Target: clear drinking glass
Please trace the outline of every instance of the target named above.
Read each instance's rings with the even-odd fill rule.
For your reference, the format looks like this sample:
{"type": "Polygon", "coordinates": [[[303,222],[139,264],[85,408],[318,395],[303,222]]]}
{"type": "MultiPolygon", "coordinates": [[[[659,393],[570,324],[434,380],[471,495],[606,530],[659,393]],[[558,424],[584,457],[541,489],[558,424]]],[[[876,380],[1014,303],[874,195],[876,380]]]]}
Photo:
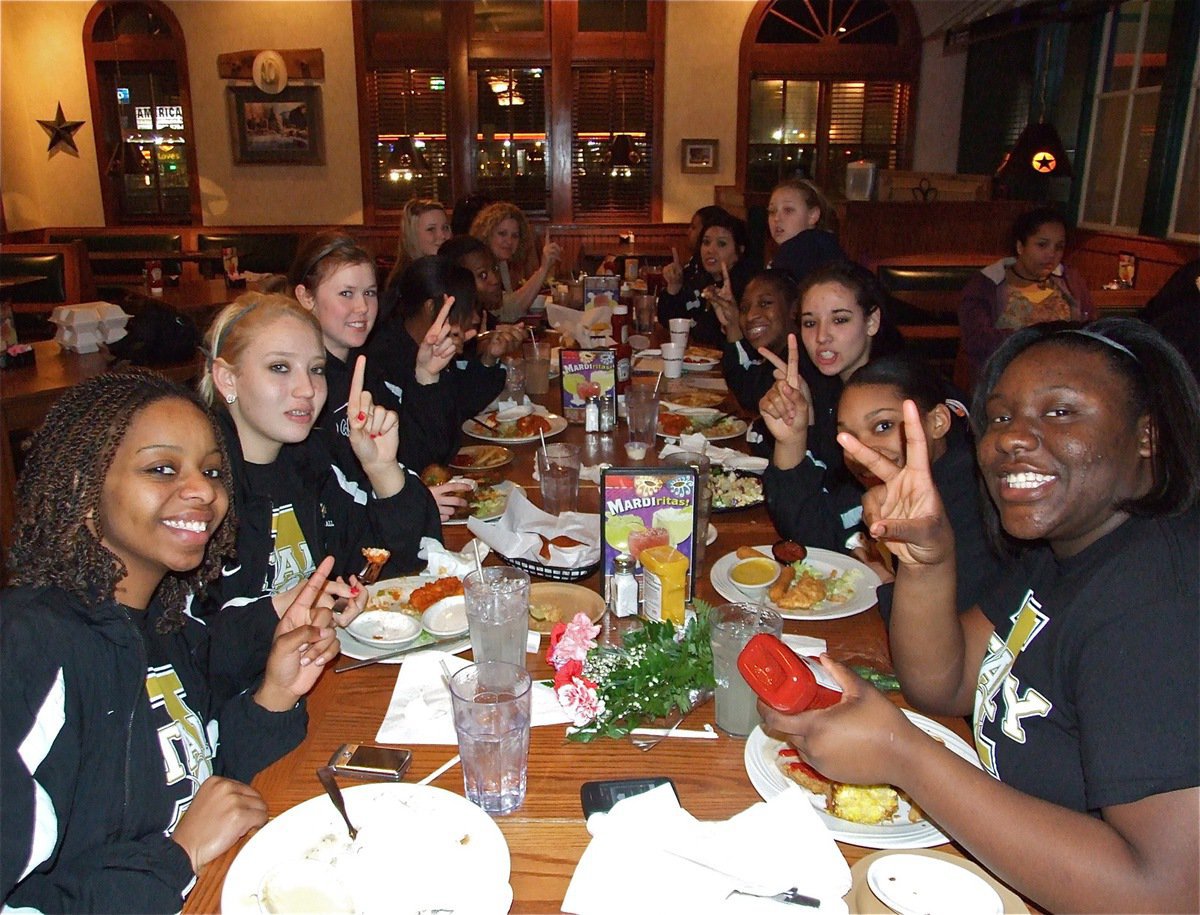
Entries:
{"type": "Polygon", "coordinates": [[[550,514],[558,515],[565,511],[575,511],[577,507],[580,469],[580,446],[573,444],[553,444],[537,448],[536,456],[543,510],[550,514]]]}
{"type": "Polygon", "coordinates": [[[477,663],[488,661],[503,661],[521,667],[525,664],[525,649],[528,630],[529,590],[530,581],[527,572],[507,566],[494,566],[470,573],[464,579],[465,602],[473,657],[477,663]]]}
{"type": "Polygon", "coordinates": [[[651,386],[638,384],[630,386],[626,391],[625,400],[629,433],[629,441],[645,443],[652,446],[655,440],[658,417],[659,395],[651,386]]]}
{"type": "Polygon", "coordinates": [[[756,708],[756,695],[745,681],[735,663],[742,649],[752,636],[763,632],[782,636],[783,622],[779,614],[767,607],[748,603],[728,603],[715,608],[710,616],[712,649],[714,662],[716,721],[718,727],[734,736],[748,736],[761,721],[756,708]]]}
{"type": "Polygon", "coordinates": [[[548,344],[531,342],[524,344],[523,349],[525,361],[525,392],[532,396],[538,396],[546,394],[549,386],[550,348],[548,344]]]}
{"type": "Polygon", "coordinates": [[[505,815],[518,809],[525,799],[531,715],[531,678],[523,667],[496,661],[489,661],[462,668],[449,680],[455,727],[462,764],[466,797],[491,815],[505,815]]]}

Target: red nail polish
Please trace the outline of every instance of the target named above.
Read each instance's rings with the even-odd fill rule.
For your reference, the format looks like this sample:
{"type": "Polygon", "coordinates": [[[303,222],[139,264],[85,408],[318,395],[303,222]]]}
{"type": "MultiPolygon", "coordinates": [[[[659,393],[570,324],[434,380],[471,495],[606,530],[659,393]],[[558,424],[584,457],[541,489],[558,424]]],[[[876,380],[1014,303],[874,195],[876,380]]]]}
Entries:
{"type": "Polygon", "coordinates": [[[353,586],[350,592],[352,596],[357,596],[360,592],[360,588],[357,586],[353,586]]]}
{"type": "Polygon", "coordinates": [[[366,420],[366,414],[363,412],[359,412],[357,416],[357,420],[361,422],[366,420]]]}

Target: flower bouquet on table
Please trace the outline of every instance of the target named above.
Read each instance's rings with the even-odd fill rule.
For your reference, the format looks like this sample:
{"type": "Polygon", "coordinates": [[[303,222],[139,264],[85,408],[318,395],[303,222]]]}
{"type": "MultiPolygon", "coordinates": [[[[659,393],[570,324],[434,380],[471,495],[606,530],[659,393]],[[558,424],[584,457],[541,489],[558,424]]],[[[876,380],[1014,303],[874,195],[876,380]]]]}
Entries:
{"type": "Polygon", "coordinates": [[[624,634],[622,647],[599,646],[595,640],[602,628],[580,613],[570,622],[557,624],[551,634],[547,660],[556,670],[552,686],[562,707],[573,717],[568,739],[586,743],[600,737],[619,739],[650,720],[667,717],[675,707],[686,712],[708,698],[715,686],[709,627],[709,604],[694,600],[695,613],[681,629],[670,622],[645,621],[642,628],[624,634]]]}

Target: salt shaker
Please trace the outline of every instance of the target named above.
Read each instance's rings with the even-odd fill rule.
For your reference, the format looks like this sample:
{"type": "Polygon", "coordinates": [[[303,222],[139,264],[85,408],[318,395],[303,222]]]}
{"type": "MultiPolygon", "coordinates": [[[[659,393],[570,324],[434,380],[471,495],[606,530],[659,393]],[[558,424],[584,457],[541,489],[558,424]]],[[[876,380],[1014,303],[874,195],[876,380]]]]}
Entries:
{"type": "Polygon", "coordinates": [[[617,425],[616,393],[613,389],[600,397],[599,410],[599,431],[603,433],[612,432],[617,425]]]}
{"type": "Polygon", "coordinates": [[[638,612],[638,584],[635,574],[635,561],[630,555],[620,554],[615,559],[610,594],[610,611],[618,618],[636,616],[638,612]]]}
{"type": "Polygon", "coordinates": [[[585,408],[585,432],[600,432],[600,398],[597,396],[587,398],[585,408]]]}

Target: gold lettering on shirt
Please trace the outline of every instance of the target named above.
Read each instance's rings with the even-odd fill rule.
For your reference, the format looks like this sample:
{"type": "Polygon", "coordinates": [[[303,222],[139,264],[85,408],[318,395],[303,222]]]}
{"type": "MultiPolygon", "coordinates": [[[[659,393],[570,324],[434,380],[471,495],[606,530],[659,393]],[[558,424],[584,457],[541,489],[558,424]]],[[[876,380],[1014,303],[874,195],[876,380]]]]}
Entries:
{"type": "Polygon", "coordinates": [[[298,585],[316,570],[312,555],[292,505],[288,504],[273,509],[271,532],[273,545],[271,563],[274,570],[272,580],[265,583],[265,590],[273,594],[279,594],[298,585]]]}
{"type": "Polygon", "coordinates": [[[187,779],[191,784],[191,791],[187,797],[177,802],[168,833],[172,832],[202,782],[212,774],[213,751],[208,741],[203,722],[187,703],[186,692],[174,667],[168,664],[147,670],[146,689],[152,710],[165,710],[171,720],[158,726],[157,734],[164,764],[166,784],[173,785],[187,779]]]}

